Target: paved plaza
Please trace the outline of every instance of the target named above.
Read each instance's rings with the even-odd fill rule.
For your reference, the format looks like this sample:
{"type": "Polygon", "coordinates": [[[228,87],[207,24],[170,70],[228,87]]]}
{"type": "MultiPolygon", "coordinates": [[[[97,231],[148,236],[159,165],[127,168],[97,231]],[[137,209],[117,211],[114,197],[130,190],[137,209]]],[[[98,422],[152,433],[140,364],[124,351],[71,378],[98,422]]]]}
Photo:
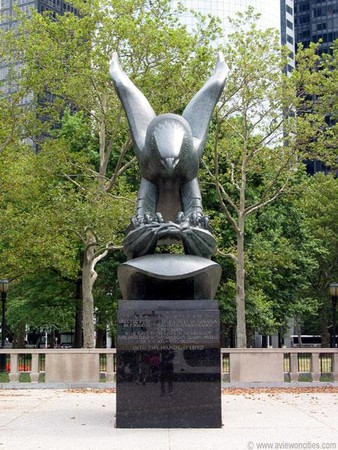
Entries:
{"type": "Polygon", "coordinates": [[[5,389],[0,391],[0,449],[80,450],[209,450],[238,450],[266,448],[279,449],[338,449],[338,395],[337,390],[304,391],[300,389],[290,391],[271,389],[262,390],[254,389],[225,390],[222,396],[223,412],[223,428],[216,429],[115,429],[115,410],[116,394],[111,389],[72,389],[27,389],[21,390],[5,389]]]}

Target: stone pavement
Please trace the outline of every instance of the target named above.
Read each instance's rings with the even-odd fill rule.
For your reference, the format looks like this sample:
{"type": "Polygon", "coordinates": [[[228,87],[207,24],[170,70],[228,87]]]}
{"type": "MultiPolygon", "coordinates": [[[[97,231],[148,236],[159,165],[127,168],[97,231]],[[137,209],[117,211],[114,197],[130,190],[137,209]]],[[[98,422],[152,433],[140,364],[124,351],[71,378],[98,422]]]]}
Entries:
{"type": "Polygon", "coordinates": [[[300,389],[285,391],[273,389],[259,390],[238,389],[234,390],[229,389],[222,395],[223,413],[223,429],[118,429],[114,428],[116,395],[111,389],[79,389],[75,390],[55,389],[29,389],[19,390],[5,389],[0,391],[0,449],[41,450],[135,450],[207,450],[284,449],[338,449],[338,391],[327,390],[311,391],[305,393],[300,389]]]}

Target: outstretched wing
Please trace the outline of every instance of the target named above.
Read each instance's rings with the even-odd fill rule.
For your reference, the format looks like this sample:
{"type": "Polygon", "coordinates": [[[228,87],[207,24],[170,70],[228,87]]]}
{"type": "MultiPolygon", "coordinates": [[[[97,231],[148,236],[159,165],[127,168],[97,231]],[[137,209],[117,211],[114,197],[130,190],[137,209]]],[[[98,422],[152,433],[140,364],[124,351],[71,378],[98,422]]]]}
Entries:
{"type": "Polygon", "coordinates": [[[116,91],[120,99],[126,113],[131,132],[132,137],[136,151],[142,151],[144,147],[146,132],[149,124],[156,115],[146,98],[141,92],[133,83],[122,69],[119,64],[117,53],[114,52],[110,65],[110,73],[114,83],[116,91]]]}
{"type": "Polygon", "coordinates": [[[217,103],[224,88],[226,76],[226,66],[223,55],[219,53],[214,73],[192,99],[183,112],[183,116],[188,122],[191,128],[193,137],[198,141],[195,146],[200,158],[203,151],[209,125],[213,111],[217,103]]]}

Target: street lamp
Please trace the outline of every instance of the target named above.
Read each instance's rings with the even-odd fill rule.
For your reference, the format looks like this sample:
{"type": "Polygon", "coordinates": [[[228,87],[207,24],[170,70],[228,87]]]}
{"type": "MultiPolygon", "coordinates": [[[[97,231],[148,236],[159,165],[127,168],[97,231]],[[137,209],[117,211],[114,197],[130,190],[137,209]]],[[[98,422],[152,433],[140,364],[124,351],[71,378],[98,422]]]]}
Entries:
{"type": "Polygon", "coordinates": [[[337,348],[337,326],[336,328],[337,323],[337,319],[336,315],[337,309],[338,286],[338,282],[334,282],[330,284],[330,294],[332,299],[332,303],[333,331],[333,335],[332,344],[333,348],[337,348]]]}
{"type": "MultiPolygon", "coordinates": [[[[5,346],[6,332],[6,301],[9,283],[7,279],[0,279],[0,287],[2,306],[2,327],[1,346],[2,350],[5,346]]],[[[5,371],[6,369],[6,355],[1,353],[0,358],[0,371],[5,371]]]]}

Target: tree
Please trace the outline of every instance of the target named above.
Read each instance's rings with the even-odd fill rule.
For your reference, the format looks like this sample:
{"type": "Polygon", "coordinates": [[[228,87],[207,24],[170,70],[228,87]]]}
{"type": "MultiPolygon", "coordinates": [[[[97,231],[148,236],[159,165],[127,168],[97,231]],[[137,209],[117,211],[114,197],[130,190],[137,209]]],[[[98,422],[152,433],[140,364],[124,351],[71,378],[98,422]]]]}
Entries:
{"type": "Polygon", "coordinates": [[[17,62],[21,60],[21,55],[17,48],[15,30],[10,30],[5,33],[0,31],[0,65],[2,69],[2,76],[0,82],[0,121],[1,125],[0,130],[0,153],[5,149],[16,145],[20,145],[20,138],[23,136],[22,129],[25,114],[23,114],[23,104],[22,100],[27,96],[27,92],[19,88],[17,81],[20,66],[17,62]]]}
{"type": "Polygon", "coordinates": [[[329,347],[330,342],[328,329],[331,324],[330,315],[331,310],[330,306],[329,287],[330,283],[338,278],[338,266],[337,262],[338,248],[338,214],[337,210],[338,188],[338,181],[334,174],[326,175],[319,173],[312,177],[309,177],[297,202],[297,206],[305,215],[304,227],[312,238],[314,244],[312,254],[317,263],[317,269],[313,272],[308,280],[310,286],[307,292],[308,296],[318,300],[320,304],[319,311],[320,325],[320,329],[322,337],[322,346],[329,347]]]}
{"type": "Polygon", "coordinates": [[[315,110],[310,116],[303,114],[295,114],[307,99],[300,88],[306,78],[306,92],[314,89],[318,81],[317,72],[312,70],[315,59],[309,58],[308,63],[289,77],[285,72],[288,55],[280,46],[278,33],[271,30],[261,31],[256,28],[255,22],[257,17],[251,8],[244,14],[240,13],[232,23],[236,31],[230,35],[224,51],[228,67],[228,77],[222,100],[215,120],[215,134],[212,152],[213,156],[206,162],[211,176],[214,167],[213,175],[217,194],[223,216],[235,232],[235,252],[225,252],[235,261],[236,271],[236,343],[237,347],[247,347],[245,278],[248,264],[245,247],[248,222],[250,216],[273,202],[292,185],[293,181],[297,178],[298,168],[305,156],[323,154],[325,139],[330,132],[321,113],[315,110]]]}
{"type": "MultiPolygon", "coordinates": [[[[55,285],[56,277],[67,286],[71,285],[77,269],[76,259],[77,248],[73,241],[69,239],[70,230],[69,225],[73,210],[69,203],[74,202],[74,192],[64,190],[61,174],[70,168],[64,154],[60,154],[57,161],[51,161],[44,152],[35,156],[30,147],[18,142],[15,148],[7,147],[0,155],[0,177],[1,181],[0,208],[1,212],[0,229],[0,272],[10,280],[11,284],[8,306],[8,319],[15,334],[14,338],[17,343],[17,337],[24,334],[25,324],[29,324],[33,307],[40,298],[40,307],[35,310],[34,322],[38,322],[44,307],[45,292],[50,291],[50,286],[55,285]],[[33,285],[40,285],[34,292],[40,294],[36,297],[32,296],[33,285]],[[42,276],[47,285],[42,290],[40,280],[42,276]],[[50,279],[46,282],[48,272],[50,279]]],[[[48,311],[52,311],[51,306],[48,311]]]]}
{"type": "Polygon", "coordinates": [[[256,216],[251,216],[246,239],[247,273],[248,322],[246,327],[260,331],[264,336],[279,333],[283,336],[288,330],[291,319],[299,323],[309,316],[313,316],[318,313],[319,302],[309,295],[310,280],[318,268],[314,253],[315,244],[311,235],[304,227],[305,214],[297,205],[298,198],[306,181],[306,175],[301,175],[290,193],[279,197],[276,201],[264,208],[257,211],[256,216]],[[269,313],[265,315],[250,307],[253,299],[257,296],[257,290],[260,303],[269,313]],[[255,318],[259,318],[260,324],[256,323],[255,318]]]}
{"type": "Polygon", "coordinates": [[[51,332],[59,330],[70,331],[74,329],[75,304],[73,282],[62,277],[57,271],[49,270],[41,270],[38,272],[21,277],[11,288],[7,311],[8,322],[8,326],[11,332],[11,340],[14,348],[19,348],[24,346],[24,340],[28,323],[30,329],[38,332],[45,330],[51,332]]]}
{"type": "Polygon", "coordinates": [[[34,107],[27,110],[24,114],[23,130],[38,146],[42,155],[48,155],[51,161],[55,154],[79,155],[80,160],[62,172],[61,198],[70,215],[66,221],[67,236],[77,235],[78,261],[81,265],[84,335],[84,347],[92,347],[94,343],[93,306],[93,288],[96,278],[95,265],[113,248],[121,243],[121,231],[126,224],[126,216],[131,214],[128,206],[131,202],[130,183],[120,177],[134,162],[131,152],[131,141],[127,132],[126,122],[109,76],[108,64],[114,50],[118,52],[130,75],[144,91],[157,112],[179,110],[196,91],[209,70],[212,53],[209,42],[216,32],[214,26],[201,28],[195,34],[191,34],[179,23],[178,16],[172,9],[169,1],[163,0],[155,3],[147,0],[129,1],[115,0],[108,2],[97,0],[91,2],[73,1],[80,15],[66,14],[55,18],[33,12],[30,18],[21,17],[16,43],[23,63],[20,84],[22,91],[31,93],[34,107]],[[70,108],[60,130],[60,117],[65,115],[66,108],[70,108]],[[69,129],[73,134],[70,139],[69,129]]]}

